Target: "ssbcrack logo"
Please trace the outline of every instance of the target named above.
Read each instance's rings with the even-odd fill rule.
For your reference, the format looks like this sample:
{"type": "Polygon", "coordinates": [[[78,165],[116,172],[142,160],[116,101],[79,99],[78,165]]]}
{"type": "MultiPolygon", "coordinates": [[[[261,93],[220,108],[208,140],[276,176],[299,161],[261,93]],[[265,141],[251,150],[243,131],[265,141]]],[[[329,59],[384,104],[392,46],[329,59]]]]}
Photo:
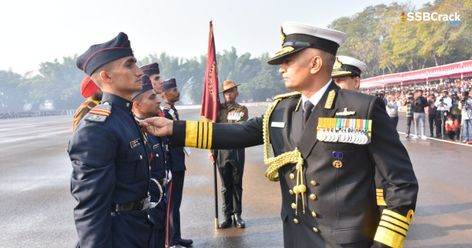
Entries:
{"type": "Polygon", "coordinates": [[[461,17],[461,15],[457,12],[455,12],[451,14],[444,14],[436,12],[407,12],[409,13],[402,12],[401,15],[401,21],[404,22],[405,20],[410,22],[414,21],[421,22],[425,21],[427,22],[431,21],[432,22],[443,22],[449,24],[462,24],[461,17]]]}

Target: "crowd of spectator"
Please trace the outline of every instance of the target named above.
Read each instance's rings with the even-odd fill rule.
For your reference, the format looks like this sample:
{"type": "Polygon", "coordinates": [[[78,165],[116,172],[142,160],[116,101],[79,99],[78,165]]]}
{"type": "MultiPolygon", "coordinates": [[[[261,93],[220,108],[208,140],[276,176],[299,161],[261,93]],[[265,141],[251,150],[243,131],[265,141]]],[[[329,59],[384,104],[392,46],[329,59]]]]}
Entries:
{"type": "Polygon", "coordinates": [[[381,89],[366,89],[362,92],[369,94],[376,95],[384,99],[387,112],[392,119],[395,126],[398,122],[399,111],[405,111],[407,128],[406,129],[406,137],[413,139],[427,139],[426,132],[426,122],[429,126],[429,135],[433,137],[447,139],[472,144],[472,78],[466,79],[445,80],[436,82],[425,82],[402,86],[395,86],[385,87],[381,89]],[[414,127],[414,134],[411,127],[412,123],[414,127]]]}

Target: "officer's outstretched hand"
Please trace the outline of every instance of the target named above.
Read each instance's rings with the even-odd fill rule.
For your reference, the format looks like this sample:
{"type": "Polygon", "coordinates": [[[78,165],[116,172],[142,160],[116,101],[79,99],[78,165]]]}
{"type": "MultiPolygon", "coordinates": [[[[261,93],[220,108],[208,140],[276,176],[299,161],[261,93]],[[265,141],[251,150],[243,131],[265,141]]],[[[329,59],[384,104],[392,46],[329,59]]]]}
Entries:
{"type": "Polygon", "coordinates": [[[144,120],[140,121],[140,124],[143,129],[152,134],[159,137],[172,135],[173,129],[173,121],[163,117],[151,117],[153,118],[148,118],[144,120]]]}
{"type": "Polygon", "coordinates": [[[209,151],[208,154],[209,161],[213,164],[215,163],[215,157],[212,151],[209,151]]]}

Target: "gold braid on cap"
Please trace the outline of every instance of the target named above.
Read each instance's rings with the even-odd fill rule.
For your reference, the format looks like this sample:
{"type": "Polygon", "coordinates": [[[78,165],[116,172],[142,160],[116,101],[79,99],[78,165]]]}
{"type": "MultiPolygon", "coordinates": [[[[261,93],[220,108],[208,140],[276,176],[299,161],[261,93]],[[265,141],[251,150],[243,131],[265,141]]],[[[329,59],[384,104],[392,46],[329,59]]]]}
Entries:
{"type": "Polygon", "coordinates": [[[271,146],[270,141],[269,128],[269,124],[270,116],[277,105],[284,97],[276,98],[275,101],[269,105],[264,115],[263,122],[263,130],[264,152],[264,163],[269,167],[266,169],[265,176],[271,181],[279,181],[279,175],[278,170],[284,166],[288,164],[295,164],[296,172],[297,173],[296,180],[296,184],[293,189],[296,198],[295,201],[296,207],[295,213],[297,216],[298,204],[299,195],[302,201],[303,211],[303,215],[305,212],[305,199],[306,185],[304,184],[303,165],[303,158],[298,148],[292,151],[283,153],[275,157],[269,157],[271,146]]]}

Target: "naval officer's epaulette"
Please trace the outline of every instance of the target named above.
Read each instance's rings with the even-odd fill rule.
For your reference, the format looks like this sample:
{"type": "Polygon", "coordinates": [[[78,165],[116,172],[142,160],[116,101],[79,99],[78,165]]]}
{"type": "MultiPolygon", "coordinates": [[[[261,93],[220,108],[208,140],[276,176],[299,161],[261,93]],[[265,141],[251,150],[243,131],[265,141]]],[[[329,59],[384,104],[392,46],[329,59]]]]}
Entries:
{"type": "Polygon", "coordinates": [[[295,92],[297,91],[293,92],[292,92],[278,95],[274,97],[274,100],[282,99],[294,96],[298,96],[302,94],[299,92],[295,92]]]}
{"type": "Polygon", "coordinates": [[[112,109],[111,103],[107,102],[106,102],[98,105],[89,111],[85,117],[85,120],[95,122],[105,122],[107,118],[111,113],[111,107],[112,109]]]}

